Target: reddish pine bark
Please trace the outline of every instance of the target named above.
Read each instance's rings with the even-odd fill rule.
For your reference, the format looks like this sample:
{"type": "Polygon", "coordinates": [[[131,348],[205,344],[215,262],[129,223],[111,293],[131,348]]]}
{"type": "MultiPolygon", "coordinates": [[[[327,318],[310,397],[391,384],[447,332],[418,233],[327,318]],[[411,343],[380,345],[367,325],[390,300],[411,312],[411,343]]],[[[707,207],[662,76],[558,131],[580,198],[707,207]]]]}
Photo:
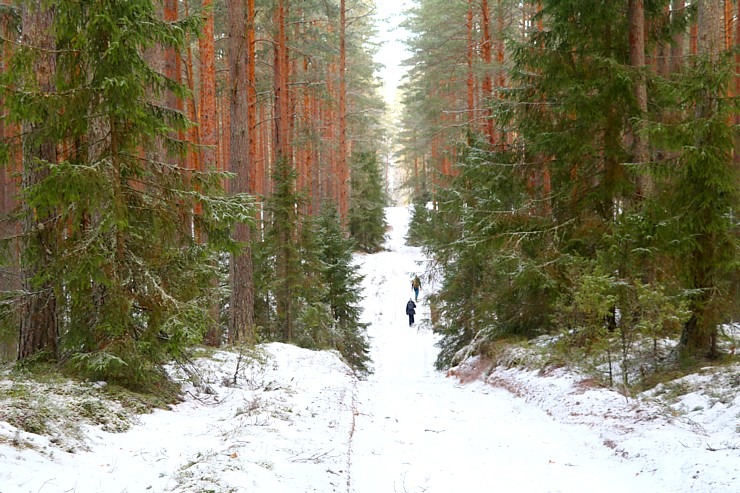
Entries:
{"type": "MultiPolygon", "coordinates": [[[[217,120],[219,124],[217,128],[217,146],[219,171],[224,171],[230,169],[231,138],[230,133],[231,126],[230,107],[230,103],[227,90],[222,94],[217,96],[217,120]]],[[[225,74],[225,83],[228,88],[230,81],[227,73],[225,74]]],[[[252,167],[250,159],[250,169],[252,167]]]]}
{"type": "MultiPolygon", "coordinates": [[[[504,89],[506,84],[504,64],[505,60],[504,47],[504,12],[501,4],[501,0],[498,0],[497,17],[496,48],[497,74],[496,86],[499,93],[504,89]]],[[[507,141],[507,136],[504,134],[499,136],[499,145],[503,148],[507,141]]]]}
{"type": "Polygon", "coordinates": [[[200,77],[200,96],[199,101],[200,111],[198,124],[199,132],[199,140],[201,145],[200,156],[200,164],[202,168],[217,168],[217,114],[214,29],[213,0],[203,0],[202,5],[205,16],[203,30],[199,39],[200,77]]]}
{"type": "MultiPolygon", "coordinates": [[[[736,98],[740,96],[740,1],[738,1],[736,14],[734,20],[734,46],[730,45],[727,49],[732,48],[736,49],[734,58],[735,66],[734,85],[731,86],[731,96],[736,98]]],[[[736,167],[740,168],[740,133],[736,132],[734,139],[733,160],[736,167]]],[[[728,29],[730,36],[732,36],[732,17],[731,12],[726,13],[728,20],[728,29]]],[[[734,114],[734,125],[740,125],[740,113],[734,114]]],[[[728,2],[726,2],[726,8],[728,2]]]]}
{"type": "MultiPolygon", "coordinates": [[[[201,145],[199,165],[200,169],[209,168],[216,169],[218,165],[218,134],[216,108],[216,76],[215,55],[212,0],[203,0],[204,22],[203,31],[198,43],[198,49],[200,53],[200,116],[198,120],[199,140],[201,145]]],[[[211,314],[215,319],[204,338],[205,344],[218,347],[221,343],[218,319],[217,306],[214,302],[214,309],[211,314]]],[[[195,214],[201,214],[200,207],[195,210],[195,214]]],[[[196,230],[196,235],[200,234],[196,230]]]]}
{"type": "MultiPolygon", "coordinates": [[[[250,140],[248,114],[248,65],[253,64],[254,60],[248,58],[247,14],[243,0],[228,0],[228,30],[229,36],[228,47],[229,69],[230,139],[229,168],[236,176],[232,184],[232,192],[250,192],[250,140]]],[[[244,246],[242,251],[232,256],[231,269],[231,295],[228,336],[231,342],[254,343],[254,289],[251,244],[251,231],[247,224],[237,224],[234,235],[236,240],[244,246]]]]}
{"type": "Polygon", "coordinates": [[[284,159],[288,160],[290,155],[289,132],[289,97],[288,93],[289,59],[287,43],[286,24],[287,8],[284,0],[278,0],[275,12],[275,22],[276,30],[274,44],[274,79],[275,105],[273,118],[274,122],[274,134],[275,162],[284,159]]]}
{"type": "MultiPolygon", "coordinates": [[[[197,123],[198,113],[195,98],[195,86],[194,75],[193,56],[191,44],[188,39],[186,50],[185,71],[187,85],[191,95],[186,101],[187,115],[190,122],[197,123]]],[[[188,169],[201,169],[200,164],[199,153],[195,152],[188,152],[188,169]]],[[[193,145],[199,144],[198,128],[195,124],[188,129],[187,139],[189,143],[193,145]]],[[[185,2],[185,17],[189,16],[188,6],[188,2],[185,2]]]]}
{"type": "MultiPolygon", "coordinates": [[[[297,190],[301,193],[307,195],[310,191],[310,156],[312,152],[310,138],[310,127],[311,123],[310,114],[310,100],[308,84],[304,83],[301,90],[300,97],[300,102],[296,119],[299,123],[300,144],[297,145],[296,154],[297,182],[297,190]]],[[[308,57],[301,58],[299,79],[307,80],[309,64],[308,57]]],[[[303,214],[307,215],[311,214],[311,200],[305,200],[301,208],[303,214]]],[[[305,32],[298,35],[306,36],[305,32]]]]}
{"type": "MultiPolygon", "coordinates": [[[[170,79],[180,82],[181,78],[181,61],[179,53],[172,47],[167,46],[165,50],[164,63],[164,75],[170,79]]],[[[178,18],[178,0],[163,0],[163,17],[166,22],[175,22],[178,18]]],[[[177,98],[174,94],[170,93],[167,97],[166,103],[168,107],[181,110],[183,106],[181,100],[177,98]]]]}
{"type": "MultiPolygon", "coordinates": [[[[311,176],[311,214],[316,216],[319,212],[322,198],[321,175],[321,163],[319,146],[315,145],[310,149],[309,156],[310,164],[309,168],[311,176]]],[[[321,119],[320,105],[316,97],[310,99],[310,110],[311,120],[316,125],[320,125],[321,119]]]]}
{"type": "MultiPolygon", "coordinates": [[[[249,140],[248,160],[250,164],[249,169],[249,190],[254,193],[259,193],[262,187],[260,182],[261,178],[264,174],[262,171],[264,165],[260,166],[258,162],[257,113],[257,103],[255,61],[256,60],[255,53],[256,49],[255,44],[255,0],[247,0],[247,19],[246,32],[247,54],[247,120],[249,140]]],[[[264,163],[264,159],[260,162],[264,163]]]]}
{"type": "Polygon", "coordinates": [[[466,80],[467,92],[467,115],[469,125],[473,124],[475,117],[474,113],[475,109],[474,105],[475,91],[475,80],[473,68],[474,48],[473,33],[474,23],[473,0],[468,0],[468,8],[466,26],[467,45],[466,52],[467,76],[466,80]]]}
{"type": "Polygon", "coordinates": [[[258,131],[260,152],[257,170],[261,175],[257,181],[259,188],[256,192],[262,195],[268,195],[271,191],[271,181],[269,175],[270,168],[269,164],[270,148],[270,138],[271,126],[265,122],[270,122],[270,117],[268,114],[268,108],[267,104],[261,104],[258,108],[260,126],[258,131]]]}
{"type": "MultiPolygon", "coordinates": [[[[336,154],[334,146],[331,144],[335,142],[335,112],[332,105],[325,105],[322,112],[323,114],[322,120],[324,129],[324,136],[323,141],[328,145],[325,145],[325,158],[326,168],[322,178],[323,178],[324,197],[330,199],[336,203],[338,202],[338,187],[337,178],[338,172],[336,154]]],[[[327,80],[327,93],[333,96],[335,88],[331,76],[327,80]]],[[[334,65],[330,64],[328,68],[329,73],[334,72],[334,65]]]]}
{"type": "MultiPolygon", "coordinates": [[[[491,98],[493,94],[493,86],[491,73],[492,65],[492,41],[490,33],[490,14],[488,0],[481,0],[482,45],[481,50],[482,58],[485,65],[485,74],[482,83],[483,99],[487,100],[491,98]]],[[[495,144],[495,132],[493,116],[489,108],[486,114],[485,132],[491,145],[495,144]]]]}
{"type": "Polygon", "coordinates": [[[339,59],[339,129],[338,127],[339,139],[338,160],[339,172],[338,177],[339,179],[338,188],[339,186],[338,207],[340,214],[340,218],[344,221],[347,217],[349,209],[349,189],[350,185],[347,146],[347,105],[346,101],[347,97],[346,72],[346,0],[340,0],[340,21],[339,42],[340,46],[339,59]]]}
{"type": "Polygon", "coordinates": [[[724,0],[724,19],[725,49],[731,49],[733,45],[734,40],[732,34],[733,19],[732,14],[733,0],[724,0]]]}

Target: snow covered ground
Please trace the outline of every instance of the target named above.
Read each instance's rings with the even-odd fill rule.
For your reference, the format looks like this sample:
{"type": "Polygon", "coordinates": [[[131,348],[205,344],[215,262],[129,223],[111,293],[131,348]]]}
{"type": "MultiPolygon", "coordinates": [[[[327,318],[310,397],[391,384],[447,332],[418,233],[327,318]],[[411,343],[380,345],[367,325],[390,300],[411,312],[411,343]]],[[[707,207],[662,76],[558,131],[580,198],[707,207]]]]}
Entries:
{"type": "MultiPolygon", "coordinates": [[[[403,308],[411,295],[410,278],[426,267],[418,249],[403,245],[409,211],[391,207],[387,215],[392,228],[385,252],[357,257],[365,277],[365,320],[372,323],[370,331],[375,374],[358,382],[334,353],[309,351],[281,344],[269,344],[246,358],[225,350],[197,363],[212,394],[188,385],[185,401],[169,410],[140,416],[130,430],[113,434],[103,430],[111,426],[82,424],[83,438],[25,433],[0,419],[0,493],[123,492],[391,493],[521,492],[740,493],[740,379],[737,369],[709,370],[671,385],[699,390],[668,400],[669,388],[664,386],[638,399],[627,400],[616,392],[582,385],[575,377],[561,370],[546,375],[518,370],[497,369],[482,379],[466,384],[433,370],[436,336],[426,328],[429,311],[424,299],[430,287],[422,286],[417,324],[410,328],[403,308]]],[[[91,386],[80,385],[62,397],[48,397],[50,403],[60,407],[86,403],[91,386]]],[[[14,384],[0,375],[0,395],[14,384]]],[[[475,373],[475,360],[457,373],[475,373]]],[[[0,417],[13,403],[0,400],[0,417]]]]}

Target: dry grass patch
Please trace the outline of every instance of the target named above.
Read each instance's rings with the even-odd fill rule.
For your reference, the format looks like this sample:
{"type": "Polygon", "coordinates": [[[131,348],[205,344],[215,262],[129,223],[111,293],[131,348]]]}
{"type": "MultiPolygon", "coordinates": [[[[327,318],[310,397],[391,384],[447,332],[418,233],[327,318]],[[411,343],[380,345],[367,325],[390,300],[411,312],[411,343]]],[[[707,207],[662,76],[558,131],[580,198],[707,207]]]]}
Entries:
{"type": "Polygon", "coordinates": [[[486,358],[479,357],[471,360],[451,369],[447,371],[447,376],[457,378],[460,383],[467,384],[476,381],[484,381],[494,366],[492,361],[486,358]]]}

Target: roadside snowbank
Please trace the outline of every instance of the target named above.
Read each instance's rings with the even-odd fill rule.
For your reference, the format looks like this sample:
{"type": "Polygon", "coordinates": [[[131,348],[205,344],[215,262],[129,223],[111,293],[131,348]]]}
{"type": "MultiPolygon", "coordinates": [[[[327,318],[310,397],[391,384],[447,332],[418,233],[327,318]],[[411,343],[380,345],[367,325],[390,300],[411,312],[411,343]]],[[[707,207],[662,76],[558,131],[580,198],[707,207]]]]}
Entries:
{"type": "MultiPolygon", "coordinates": [[[[26,432],[0,421],[0,493],[31,492],[52,493],[72,491],[82,493],[127,492],[304,492],[346,491],[348,450],[352,429],[355,380],[349,369],[335,353],[311,351],[276,343],[263,346],[255,355],[240,357],[238,353],[221,351],[195,362],[202,381],[198,388],[185,384],[185,401],[169,409],[139,416],[127,432],[107,433],[101,426],[83,425],[84,438],[73,453],[59,448],[48,437],[26,432]]],[[[72,410],[79,404],[78,398],[68,393],[58,405],[72,410]]],[[[51,396],[58,391],[57,387],[36,384],[36,392],[51,396]]],[[[0,420],[3,410],[13,402],[0,399],[0,420]]],[[[106,407],[115,405],[98,398],[106,407]]],[[[81,385],[79,395],[86,394],[81,385]]]]}
{"type": "Polygon", "coordinates": [[[613,390],[593,386],[592,382],[562,369],[543,371],[495,367],[475,356],[449,372],[463,381],[477,375],[477,383],[470,385],[487,385],[503,388],[527,402],[543,410],[556,421],[596,430],[606,447],[613,449],[614,454],[628,461],[642,464],[642,473],[659,476],[665,485],[665,492],[740,492],[740,364],[706,369],[699,373],[662,384],[651,390],[629,398],[613,390]]]}

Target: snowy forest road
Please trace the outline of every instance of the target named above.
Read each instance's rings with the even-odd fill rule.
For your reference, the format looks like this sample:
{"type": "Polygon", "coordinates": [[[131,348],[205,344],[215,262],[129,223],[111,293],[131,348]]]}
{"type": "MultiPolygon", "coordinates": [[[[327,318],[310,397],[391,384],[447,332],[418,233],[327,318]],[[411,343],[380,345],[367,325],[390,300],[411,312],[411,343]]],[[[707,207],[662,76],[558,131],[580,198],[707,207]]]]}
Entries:
{"type": "Polygon", "coordinates": [[[619,457],[605,444],[596,431],[556,422],[543,411],[501,389],[479,384],[462,385],[434,369],[436,335],[429,330],[429,307],[425,300],[427,286],[423,285],[414,327],[409,327],[404,307],[412,293],[410,282],[413,274],[424,272],[424,260],[419,249],[405,245],[409,210],[402,208],[388,208],[387,219],[392,228],[386,245],[387,251],[360,258],[364,277],[364,319],[372,324],[369,331],[375,373],[357,386],[355,428],[351,445],[349,491],[353,493],[449,493],[466,491],[567,492],[656,492],[654,478],[619,457]]]}

